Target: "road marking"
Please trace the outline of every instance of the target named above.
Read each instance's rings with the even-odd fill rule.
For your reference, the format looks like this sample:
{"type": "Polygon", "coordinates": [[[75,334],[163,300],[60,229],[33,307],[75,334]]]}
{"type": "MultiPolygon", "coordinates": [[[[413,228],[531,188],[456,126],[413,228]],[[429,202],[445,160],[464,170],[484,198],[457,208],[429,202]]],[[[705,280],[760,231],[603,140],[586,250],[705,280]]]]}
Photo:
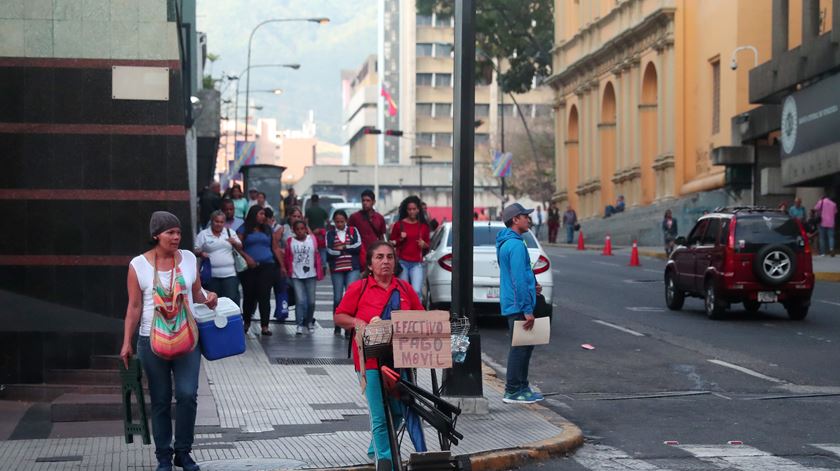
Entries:
{"type": "Polygon", "coordinates": [[[646,271],[660,274],[664,273],[662,269],[657,270],[657,269],[644,268],[643,270],[646,271]]]}
{"type": "Polygon", "coordinates": [[[604,321],[600,320],[593,320],[593,322],[615,329],[632,335],[640,337],[644,337],[645,335],[641,333],[621,326],[604,321]]]}
{"type": "Polygon", "coordinates": [[[593,263],[609,266],[619,266],[618,264],[614,263],[598,261],[593,261],[593,263]]]}
{"type": "Polygon", "coordinates": [[[836,302],[822,300],[818,300],[819,302],[833,305],[840,306],[840,303],[836,302]]]}
{"type": "Polygon", "coordinates": [[[788,471],[829,471],[825,468],[807,467],[792,460],[786,459],[746,445],[676,445],[675,447],[683,450],[704,461],[712,464],[719,468],[749,471],[783,470],[788,471]]]}
{"type": "Polygon", "coordinates": [[[707,361],[714,364],[725,367],[730,368],[755,377],[779,384],[784,384],[788,382],[780,379],[765,375],[756,371],[738,365],[715,359],[708,359],[707,361]]]}
{"type": "Polygon", "coordinates": [[[832,444],[811,444],[810,446],[816,447],[834,454],[838,456],[840,456],[840,445],[832,444]]]}
{"type": "Polygon", "coordinates": [[[630,470],[637,471],[659,471],[661,468],[647,462],[633,458],[619,449],[604,445],[598,444],[586,444],[575,452],[573,458],[580,464],[588,469],[608,471],[626,471],[630,470]]]}
{"type": "Polygon", "coordinates": [[[664,312],[665,310],[664,308],[654,307],[626,307],[627,310],[630,310],[636,312],[664,312]]]}

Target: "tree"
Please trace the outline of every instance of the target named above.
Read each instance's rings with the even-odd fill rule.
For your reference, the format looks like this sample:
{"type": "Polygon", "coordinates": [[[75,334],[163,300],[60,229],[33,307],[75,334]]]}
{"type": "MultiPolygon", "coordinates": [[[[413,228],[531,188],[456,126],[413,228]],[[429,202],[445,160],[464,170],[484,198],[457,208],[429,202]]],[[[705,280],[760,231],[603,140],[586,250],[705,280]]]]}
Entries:
{"type": "Polygon", "coordinates": [[[555,169],[553,163],[554,144],[555,136],[553,132],[550,120],[532,125],[531,140],[522,130],[512,129],[510,133],[506,132],[509,141],[508,150],[513,154],[512,175],[507,180],[507,186],[511,194],[517,197],[525,195],[535,201],[539,201],[547,205],[551,200],[554,193],[555,169]],[[541,157],[537,159],[523,158],[535,151],[541,157]]]}
{"type": "MultiPolygon", "coordinates": [[[[530,90],[534,81],[538,82],[551,74],[551,49],[554,43],[553,32],[554,27],[553,0],[476,0],[476,46],[478,51],[476,76],[488,78],[487,74],[494,69],[493,60],[502,60],[508,64],[506,70],[500,74],[500,83],[504,92],[515,93],[524,93],[530,90]]],[[[429,15],[434,12],[451,16],[454,12],[454,0],[417,0],[417,9],[419,14],[429,15]]]]}

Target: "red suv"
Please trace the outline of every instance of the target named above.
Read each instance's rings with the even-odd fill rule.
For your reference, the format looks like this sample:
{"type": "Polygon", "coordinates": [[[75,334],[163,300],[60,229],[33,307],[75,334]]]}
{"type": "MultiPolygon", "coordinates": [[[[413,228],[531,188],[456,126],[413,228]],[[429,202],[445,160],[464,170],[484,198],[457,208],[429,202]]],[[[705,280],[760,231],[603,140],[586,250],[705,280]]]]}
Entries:
{"type": "Polygon", "coordinates": [[[806,318],[814,285],[811,252],[805,230],[800,222],[781,211],[754,207],[722,208],[699,219],[687,238],[679,236],[665,269],[665,293],[667,307],[672,310],[681,310],[686,295],[704,298],[707,317],[714,319],[720,319],[732,303],[742,303],[748,312],[756,312],[762,303],[782,303],[791,319],[800,320],[806,318]]]}

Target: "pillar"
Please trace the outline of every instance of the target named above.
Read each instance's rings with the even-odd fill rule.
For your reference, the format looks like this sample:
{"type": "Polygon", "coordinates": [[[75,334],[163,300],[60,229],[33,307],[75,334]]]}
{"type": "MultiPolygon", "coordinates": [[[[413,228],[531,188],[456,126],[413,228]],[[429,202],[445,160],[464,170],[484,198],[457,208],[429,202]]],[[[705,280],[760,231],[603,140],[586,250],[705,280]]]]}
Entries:
{"type": "MultiPolygon", "coordinates": [[[[772,0],[772,58],[775,59],[781,54],[787,51],[788,47],[788,36],[789,0],[772,0]]],[[[834,0],[835,3],[840,3],[840,0],[834,0]]]]}
{"type": "Polygon", "coordinates": [[[819,0],[802,0],[802,44],[815,40],[819,34],[820,13],[819,0]]]}

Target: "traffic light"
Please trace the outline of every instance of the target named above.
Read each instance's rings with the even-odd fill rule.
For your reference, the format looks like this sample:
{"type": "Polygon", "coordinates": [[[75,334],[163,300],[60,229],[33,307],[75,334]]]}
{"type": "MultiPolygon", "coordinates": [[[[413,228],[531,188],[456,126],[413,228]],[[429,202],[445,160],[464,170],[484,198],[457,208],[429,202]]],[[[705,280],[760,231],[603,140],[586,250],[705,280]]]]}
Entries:
{"type": "Polygon", "coordinates": [[[375,135],[382,134],[382,131],[376,128],[368,127],[366,127],[363,132],[366,135],[375,135]]]}
{"type": "Polygon", "coordinates": [[[403,131],[397,130],[386,130],[385,133],[386,135],[391,136],[399,137],[403,136],[403,131]]]}

